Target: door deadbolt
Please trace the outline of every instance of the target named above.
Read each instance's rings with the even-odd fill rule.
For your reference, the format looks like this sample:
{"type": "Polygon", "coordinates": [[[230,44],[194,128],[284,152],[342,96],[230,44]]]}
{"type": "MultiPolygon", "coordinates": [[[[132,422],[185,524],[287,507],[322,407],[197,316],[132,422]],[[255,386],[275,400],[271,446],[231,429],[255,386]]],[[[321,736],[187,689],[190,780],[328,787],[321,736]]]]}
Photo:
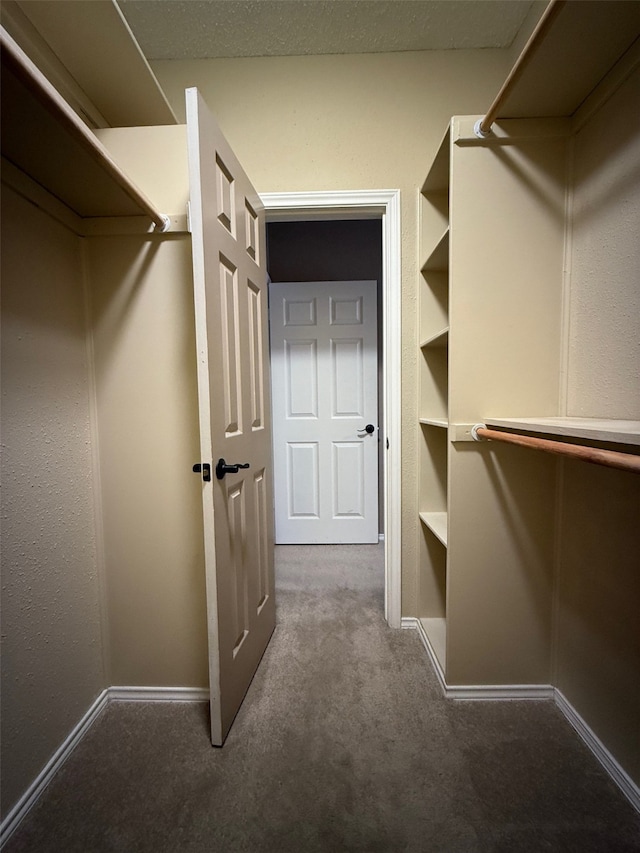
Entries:
{"type": "Polygon", "coordinates": [[[193,465],[192,471],[195,473],[202,473],[202,477],[203,481],[207,482],[211,481],[211,465],[208,463],[197,463],[193,465]]]}

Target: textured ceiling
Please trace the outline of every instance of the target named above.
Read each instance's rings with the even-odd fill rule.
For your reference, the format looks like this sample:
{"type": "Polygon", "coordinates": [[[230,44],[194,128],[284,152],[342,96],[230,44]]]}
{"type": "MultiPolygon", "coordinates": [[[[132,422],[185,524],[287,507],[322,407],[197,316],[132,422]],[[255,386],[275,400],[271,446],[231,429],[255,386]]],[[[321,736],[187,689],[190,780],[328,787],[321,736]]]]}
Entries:
{"type": "Polygon", "coordinates": [[[150,59],[193,59],[225,57],[355,53],[507,47],[511,44],[532,4],[532,0],[117,0],[144,54],[150,59]]]}

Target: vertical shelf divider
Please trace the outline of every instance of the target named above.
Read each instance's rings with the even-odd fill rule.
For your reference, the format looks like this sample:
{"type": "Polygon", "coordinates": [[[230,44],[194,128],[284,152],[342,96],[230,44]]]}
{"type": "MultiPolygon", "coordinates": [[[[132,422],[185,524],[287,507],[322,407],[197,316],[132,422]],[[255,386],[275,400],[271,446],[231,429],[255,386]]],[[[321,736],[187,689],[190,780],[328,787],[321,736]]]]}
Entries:
{"type": "Polygon", "coordinates": [[[451,134],[448,128],[419,194],[420,243],[419,247],[420,267],[419,296],[420,306],[419,329],[419,354],[420,376],[419,422],[420,440],[419,463],[419,617],[421,626],[444,673],[446,669],[447,550],[448,434],[449,248],[449,187],[451,134]]]}

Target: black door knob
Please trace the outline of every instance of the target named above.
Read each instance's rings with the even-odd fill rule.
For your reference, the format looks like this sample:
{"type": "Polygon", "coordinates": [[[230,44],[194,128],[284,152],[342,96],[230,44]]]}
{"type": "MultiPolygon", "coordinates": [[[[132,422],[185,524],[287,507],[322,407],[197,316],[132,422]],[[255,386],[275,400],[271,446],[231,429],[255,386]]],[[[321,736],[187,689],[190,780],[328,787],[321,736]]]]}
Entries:
{"type": "Polygon", "coordinates": [[[241,469],[248,469],[251,465],[248,463],[226,463],[224,458],[220,458],[216,465],[216,476],[219,480],[224,478],[227,473],[237,473],[241,469]]]}
{"type": "Polygon", "coordinates": [[[371,434],[375,431],[375,426],[372,424],[368,424],[364,427],[359,429],[359,431],[366,431],[366,433],[371,434]]]}

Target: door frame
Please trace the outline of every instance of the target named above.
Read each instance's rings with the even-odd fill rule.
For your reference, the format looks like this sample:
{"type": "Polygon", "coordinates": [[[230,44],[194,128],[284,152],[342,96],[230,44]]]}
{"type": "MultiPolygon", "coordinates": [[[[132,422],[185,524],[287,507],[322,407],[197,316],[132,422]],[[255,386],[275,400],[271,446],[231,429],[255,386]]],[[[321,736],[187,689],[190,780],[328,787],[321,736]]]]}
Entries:
{"type": "Polygon", "coordinates": [[[391,628],[401,628],[401,383],[397,381],[401,374],[401,248],[400,189],[339,191],[260,193],[265,209],[266,221],[290,221],[382,218],[382,315],[383,379],[383,433],[389,445],[383,458],[385,585],[385,617],[391,628]]]}

